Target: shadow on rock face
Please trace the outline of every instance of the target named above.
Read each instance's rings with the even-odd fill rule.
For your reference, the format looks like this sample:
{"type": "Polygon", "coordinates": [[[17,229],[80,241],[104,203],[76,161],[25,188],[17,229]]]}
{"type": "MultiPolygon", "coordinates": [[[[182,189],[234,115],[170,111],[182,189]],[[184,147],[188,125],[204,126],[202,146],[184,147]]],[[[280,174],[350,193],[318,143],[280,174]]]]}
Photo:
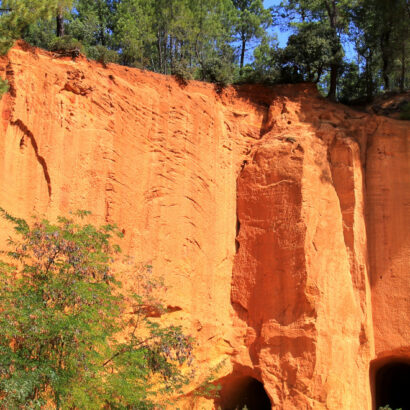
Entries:
{"type": "Polygon", "coordinates": [[[380,368],[376,373],[375,382],[376,404],[376,408],[388,405],[393,409],[397,409],[410,410],[410,364],[401,362],[391,362],[380,368]]]}

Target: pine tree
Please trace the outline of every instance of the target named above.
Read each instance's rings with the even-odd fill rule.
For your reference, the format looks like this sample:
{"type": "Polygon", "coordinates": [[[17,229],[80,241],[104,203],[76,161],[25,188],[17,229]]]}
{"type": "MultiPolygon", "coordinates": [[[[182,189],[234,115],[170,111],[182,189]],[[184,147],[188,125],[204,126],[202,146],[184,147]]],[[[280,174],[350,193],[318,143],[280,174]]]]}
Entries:
{"type": "Polygon", "coordinates": [[[244,64],[247,46],[251,40],[262,37],[266,34],[266,30],[271,22],[271,16],[270,11],[264,8],[262,0],[232,0],[233,4],[237,10],[237,18],[234,27],[237,38],[240,43],[240,68],[241,74],[244,64]]]}
{"type": "Polygon", "coordinates": [[[298,26],[298,22],[303,24],[307,22],[323,24],[329,32],[331,36],[331,59],[329,62],[330,80],[328,98],[334,100],[336,99],[337,84],[343,62],[343,49],[341,41],[342,35],[348,32],[350,20],[350,11],[354,0],[305,0],[301,1],[287,0],[281,3],[283,8],[287,13],[288,24],[292,26],[298,26]]]}

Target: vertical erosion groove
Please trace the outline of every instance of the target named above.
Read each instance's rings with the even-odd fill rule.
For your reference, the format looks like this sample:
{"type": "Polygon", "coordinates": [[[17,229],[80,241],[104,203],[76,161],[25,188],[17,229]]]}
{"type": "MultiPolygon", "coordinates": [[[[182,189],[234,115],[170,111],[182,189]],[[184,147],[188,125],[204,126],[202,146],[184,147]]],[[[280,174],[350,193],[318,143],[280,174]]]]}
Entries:
{"type": "Polygon", "coordinates": [[[238,216],[237,214],[236,221],[236,230],[235,247],[235,248],[237,254],[240,248],[240,243],[238,239],[239,234],[240,230],[240,221],[238,216]]]}
{"type": "MultiPolygon", "coordinates": [[[[51,198],[52,192],[51,185],[51,181],[46,162],[44,158],[39,153],[38,146],[33,134],[22,121],[19,119],[11,123],[16,126],[17,126],[30,141],[34,151],[36,158],[38,162],[42,168],[45,180],[46,180],[49,198],[51,198]]],[[[24,146],[24,137],[20,141],[20,148],[23,148],[22,141],[24,146]]]]}

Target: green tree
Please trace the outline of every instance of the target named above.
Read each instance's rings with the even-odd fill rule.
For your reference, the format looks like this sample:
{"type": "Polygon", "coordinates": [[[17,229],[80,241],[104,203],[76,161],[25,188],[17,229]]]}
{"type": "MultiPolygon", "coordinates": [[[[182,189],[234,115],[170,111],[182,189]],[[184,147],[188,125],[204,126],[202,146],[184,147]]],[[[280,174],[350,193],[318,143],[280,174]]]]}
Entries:
{"type": "Polygon", "coordinates": [[[343,57],[342,36],[348,33],[350,22],[350,14],[353,4],[353,0],[305,0],[301,1],[289,0],[284,0],[281,5],[289,25],[294,27],[304,23],[311,22],[309,23],[319,22],[323,24],[331,37],[331,59],[329,63],[330,79],[328,98],[336,100],[337,83],[343,64],[343,57]]]}
{"type": "Polygon", "coordinates": [[[240,42],[240,70],[241,74],[244,65],[245,55],[248,43],[255,38],[260,38],[266,34],[266,30],[271,22],[271,15],[270,11],[264,8],[262,0],[232,0],[233,4],[237,10],[237,17],[234,28],[237,38],[240,42]]]}
{"type": "Polygon", "coordinates": [[[279,57],[281,50],[279,49],[276,37],[270,36],[263,36],[259,45],[254,50],[253,54],[254,58],[252,64],[244,66],[244,71],[241,78],[246,82],[272,84],[280,81],[280,72],[279,57]]]}
{"type": "MultiPolygon", "coordinates": [[[[352,41],[355,45],[357,55],[359,82],[357,85],[361,90],[361,98],[363,101],[365,96],[368,101],[372,99],[376,91],[376,82],[379,75],[380,69],[381,58],[379,37],[376,31],[372,26],[375,21],[374,9],[368,7],[363,3],[359,3],[352,10],[352,18],[354,26],[351,32],[352,41]]],[[[346,75],[344,80],[348,79],[350,75],[346,75]]],[[[348,74],[354,74],[351,69],[348,74]]],[[[354,99],[353,94],[350,98],[354,99]]],[[[351,64],[350,68],[354,68],[351,64]]],[[[348,98],[345,94],[344,98],[348,98]]],[[[346,80],[344,84],[346,87],[346,80]]]]}
{"type": "Polygon", "coordinates": [[[71,8],[73,4],[73,0],[57,0],[56,5],[56,33],[57,37],[61,37],[64,36],[65,32],[64,19],[64,13],[66,10],[71,8]]]}
{"type": "MultiPolygon", "coordinates": [[[[0,408],[41,408],[45,405],[63,409],[80,408],[94,409],[109,408],[153,408],[156,394],[176,390],[186,381],[179,367],[191,357],[192,341],[183,334],[180,328],[171,326],[163,327],[149,318],[151,311],[159,312],[162,308],[153,296],[152,289],[157,285],[151,278],[150,268],[135,271],[135,281],[139,283],[139,293],[131,297],[127,294],[127,304],[119,283],[115,280],[111,266],[115,256],[121,250],[113,242],[113,236],[121,236],[116,227],[109,225],[98,227],[81,222],[76,218],[59,218],[56,224],[37,219],[30,225],[26,221],[13,217],[0,208],[2,216],[13,225],[17,239],[9,239],[9,251],[3,252],[4,260],[0,265],[0,386],[0,408]]],[[[87,213],[79,212],[78,217],[84,217],[87,213]]]]}
{"type": "Polygon", "coordinates": [[[328,98],[336,100],[337,81],[340,74],[343,58],[343,49],[341,43],[341,34],[348,32],[349,22],[349,11],[351,6],[352,0],[322,0],[316,4],[312,4],[314,10],[317,6],[319,12],[327,17],[327,21],[330,31],[332,39],[332,58],[330,64],[330,80],[328,98]]]}
{"type": "Polygon", "coordinates": [[[235,61],[234,48],[232,45],[234,24],[236,17],[236,11],[232,4],[231,0],[201,0],[196,4],[192,4],[192,11],[195,22],[196,20],[193,47],[195,60],[199,66],[198,79],[210,81],[212,77],[218,82],[222,84],[228,83],[234,80],[235,72],[235,61]]]}
{"type": "Polygon", "coordinates": [[[117,5],[115,22],[113,30],[115,47],[120,51],[120,58],[123,63],[146,68],[166,74],[179,74],[183,76],[201,79],[209,78],[209,71],[232,72],[233,52],[232,43],[232,30],[235,13],[231,0],[201,0],[194,2],[187,0],[158,1],[150,0],[124,0],[117,5]]]}
{"type": "Polygon", "coordinates": [[[15,0],[2,0],[0,6],[1,10],[0,19],[0,42],[1,54],[5,53],[12,44],[14,40],[20,38],[29,25],[49,13],[44,0],[36,0],[32,1],[26,0],[19,1],[15,0]]]}
{"type": "Polygon", "coordinates": [[[381,71],[385,90],[389,90],[396,87],[403,91],[408,85],[409,80],[408,67],[410,55],[410,36],[409,30],[410,8],[407,0],[394,0],[387,2],[380,0],[364,0],[356,4],[352,11],[352,18],[356,29],[353,33],[357,51],[360,57],[364,57],[366,61],[366,65],[365,69],[368,74],[371,66],[376,66],[381,71]]]}
{"type": "Polygon", "coordinates": [[[338,99],[343,103],[348,104],[352,102],[359,102],[363,103],[366,98],[366,85],[362,78],[362,74],[359,67],[354,61],[350,63],[346,63],[344,67],[343,72],[340,78],[338,89],[338,99]]]}
{"type": "Polygon", "coordinates": [[[73,2],[72,0],[2,0],[0,6],[3,11],[0,20],[0,35],[9,39],[15,39],[21,37],[30,25],[43,18],[48,19],[55,16],[57,20],[57,33],[64,31],[63,16],[64,9],[71,7],[73,2]]]}
{"type": "MultiPolygon", "coordinates": [[[[75,19],[88,26],[88,30],[93,30],[93,37],[89,44],[94,45],[111,46],[112,31],[114,27],[114,22],[117,4],[116,0],[77,0],[75,19]]],[[[134,24],[138,24],[136,20],[134,24]]]]}
{"type": "Polygon", "coordinates": [[[303,81],[319,83],[324,73],[329,67],[332,61],[333,53],[332,38],[333,40],[332,32],[324,25],[320,23],[304,23],[299,26],[298,34],[294,34],[289,37],[286,48],[282,51],[280,56],[281,74],[282,81],[287,82],[294,82],[303,81]]]}
{"type": "Polygon", "coordinates": [[[114,23],[114,43],[116,48],[121,49],[120,60],[122,64],[140,67],[140,68],[149,67],[153,69],[152,64],[152,59],[147,55],[147,51],[151,49],[155,41],[155,36],[152,29],[152,18],[153,11],[150,2],[143,2],[140,0],[123,0],[118,4],[114,23]]]}

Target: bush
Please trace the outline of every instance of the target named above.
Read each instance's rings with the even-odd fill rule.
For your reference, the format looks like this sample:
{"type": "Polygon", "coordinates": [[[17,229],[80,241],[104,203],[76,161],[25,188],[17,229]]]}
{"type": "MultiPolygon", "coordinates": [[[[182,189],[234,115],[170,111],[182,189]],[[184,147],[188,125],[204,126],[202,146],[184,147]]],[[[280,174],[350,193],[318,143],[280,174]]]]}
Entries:
{"type": "Polygon", "coordinates": [[[65,36],[53,38],[50,42],[50,50],[55,52],[64,53],[70,53],[74,51],[78,51],[79,52],[84,53],[84,48],[81,42],[78,40],[67,35],[65,35],[65,36]]]}
{"type": "Polygon", "coordinates": [[[96,409],[107,408],[126,408],[153,409],[156,394],[177,390],[188,379],[181,374],[181,365],[191,358],[192,340],[184,335],[179,327],[163,327],[149,319],[150,312],[163,309],[152,292],[158,284],[152,280],[150,267],[136,270],[135,280],[139,282],[140,294],[127,296],[127,305],[112,271],[112,262],[121,249],[112,243],[113,236],[121,236],[116,227],[111,225],[96,227],[81,221],[87,212],[78,212],[73,218],[59,218],[57,223],[36,219],[29,225],[25,220],[16,218],[0,208],[1,215],[13,225],[17,239],[9,239],[9,251],[2,252],[3,260],[0,265],[0,408],[21,409],[50,407],[67,409],[78,408],[96,409]]]}
{"type": "Polygon", "coordinates": [[[12,46],[13,46],[14,40],[8,39],[9,38],[0,37],[0,56],[3,55],[7,54],[7,53],[12,46]]]}
{"type": "Polygon", "coordinates": [[[216,57],[210,58],[202,64],[200,71],[200,75],[202,80],[211,82],[223,87],[232,83],[233,81],[233,77],[234,69],[232,65],[228,63],[223,61],[217,55],[216,57]]]}
{"type": "Polygon", "coordinates": [[[95,60],[99,62],[103,65],[105,66],[109,63],[116,63],[119,61],[119,57],[118,53],[114,50],[111,50],[106,47],[101,45],[96,45],[98,46],[92,46],[88,48],[87,52],[87,56],[90,58],[95,60]]]}
{"type": "Polygon", "coordinates": [[[193,393],[193,397],[204,397],[208,399],[216,399],[220,397],[220,392],[222,389],[222,385],[215,382],[217,378],[218,373],[222,368],[225,364],[226,360],[224,360],[216,366],[210,369],[208,375],[205,379],[196,389],[193,393]]]}
{"type": "Polygon", "coordinates": [[[0,100],[3,95],[8,92],[9,88],[9,85],[7,80],[3,80],[0,76],[0,100]]]}
{"type": "Polygon", "coordinates": [[[400,118],[402,120],[410,120],[410,102],[406,102],[408,103],[404,104],[402,108],[401,107],[400,118]]]}
{"type": "Polygon", "coordinates": [[[177,80],[183,84],[187,84],[188,81],[193,79],[193,73],[191,69],[189,67],[187,62],[185,61],[176,61],[173,68],[172,69],[171,74],[175,76],[177,80]]]}

